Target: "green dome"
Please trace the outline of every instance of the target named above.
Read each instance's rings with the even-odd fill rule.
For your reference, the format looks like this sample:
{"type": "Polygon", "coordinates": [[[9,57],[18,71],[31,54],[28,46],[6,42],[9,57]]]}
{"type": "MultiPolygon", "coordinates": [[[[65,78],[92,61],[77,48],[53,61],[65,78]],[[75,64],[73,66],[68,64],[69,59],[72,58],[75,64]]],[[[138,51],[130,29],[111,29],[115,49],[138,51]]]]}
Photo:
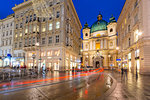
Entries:
{"type": "Polygon", "coordinates": [[[101,20],[96,21],[91,27],[91,33],[98,31],[108,30],[107,29],[107,27],[108,23],[104,20],[101,19],[101,20]]]}

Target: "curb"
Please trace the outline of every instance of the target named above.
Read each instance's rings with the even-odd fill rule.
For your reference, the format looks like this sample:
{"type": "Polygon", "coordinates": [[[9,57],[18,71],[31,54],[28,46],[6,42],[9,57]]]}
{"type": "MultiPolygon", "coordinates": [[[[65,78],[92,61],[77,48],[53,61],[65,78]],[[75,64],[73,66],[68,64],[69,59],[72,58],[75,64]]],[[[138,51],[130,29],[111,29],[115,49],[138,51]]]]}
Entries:
{"type": "Polygon", "coordinates": [[[111,96],[111,94],[115,89],[117,85],[117,83],[116,79],[115,79],[111,76],[108,74],[108,75],[111,79],[112,77],[113,83],[110,89],[105,92],[107,93],[103,93],[105,94],[101,97],[100,97],[97,99],[95,100],[105,100],[105,98],[107,98],[110,94],[111,96]]]}

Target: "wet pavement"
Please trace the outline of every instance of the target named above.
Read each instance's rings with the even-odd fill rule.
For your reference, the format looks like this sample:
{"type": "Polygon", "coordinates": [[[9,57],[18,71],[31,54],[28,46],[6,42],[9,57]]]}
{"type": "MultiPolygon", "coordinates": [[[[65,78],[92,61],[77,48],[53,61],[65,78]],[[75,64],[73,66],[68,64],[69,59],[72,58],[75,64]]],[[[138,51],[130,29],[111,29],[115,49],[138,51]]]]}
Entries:
{"type": "Polygon", "coordinates": [[[148,76],[138,75],[138,78],[136,78],[136,75],[129,73],[128,74],[127,78],[124,76],[121,80],[121,75],[119,73],[111,71],[106,71],[104,72],[112,76],[117,80],[117,84],[115,89],[111,94],[110,96],[105,98],[105,100],[150,100],[150,76],[148,76]]]}
{"type": "Polygon", "coordinates": [[[90,72],[76,73],[68,72],[64,73],[60,72],[49,73],[49,76],[48,76],[44,78],[33,79],[17,80],[10,82],[6,82],[0,83],[0,100],[97,100],[95,99],[102,97],[105,92],[111,88],[112,80],[108,75],[99,70],[98,70],[94,72],[90,72]],[[105,84],[110,84],[108,85],[105,84]]]}

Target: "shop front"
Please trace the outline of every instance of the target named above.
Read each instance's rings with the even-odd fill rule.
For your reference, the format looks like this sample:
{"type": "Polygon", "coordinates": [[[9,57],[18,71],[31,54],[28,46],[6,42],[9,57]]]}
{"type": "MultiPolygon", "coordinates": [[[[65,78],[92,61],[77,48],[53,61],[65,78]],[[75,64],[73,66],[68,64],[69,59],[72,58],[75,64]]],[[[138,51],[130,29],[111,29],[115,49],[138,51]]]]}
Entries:
{"type": "Polygon", "coordinates": [[[18,67],[19,66],[20,67],[25,65],[25,58],[23,57],[13,57],[11,63],[12,63],[12,67],[18,67]]]}
{"type": "Polygon", "coordinates": [[[4,60],[0,59],[0,67],[3,67],[3,61],[4,60]]]}

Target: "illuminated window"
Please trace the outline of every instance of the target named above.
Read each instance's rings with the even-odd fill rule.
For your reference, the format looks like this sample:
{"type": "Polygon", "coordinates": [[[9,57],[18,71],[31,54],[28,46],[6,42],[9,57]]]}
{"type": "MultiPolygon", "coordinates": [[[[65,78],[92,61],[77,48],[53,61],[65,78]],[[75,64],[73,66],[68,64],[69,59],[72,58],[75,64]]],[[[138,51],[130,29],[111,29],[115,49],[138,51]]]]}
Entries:
{"type": "Polygon", "coordinates": [[[42,32],[45,32],[46,30],[45,25],[43,25],[42,30],[42,32]]]}
{"type": "Polygon", "coordinates": [[[96,48],[97,50],[100,49],[100,43],[96,43],[96,48]]]}
{"type": "Polygon", "coordinates": [[[102,34],[97,34],[96,37],[100,37],[101,35],[102,34]]]}
{"type": "Polygon", "coordinates": [[[49,26],[49,30],[52,30],[52,23],[50,23],[49,26]]]}
{"type": "Polygon", "coordinates": [[[131,57],[131,53],[128,54],[128,58],[130,61],[131,57]]]}
{"type": "Polygon", "coordinates": [[[17,33],[15,37],[17,38],[18,37],[17,33]]]}
{"type": "Polygon", "coordinates": [[[33,32],[32,31],[32,25],[29,25],[29,33],[33,32]]]}
{"type": "Polygon", "coordinates": [[[36,32],[36,25],[34,25],[33,28],[33,32],[36,32]]]}
{"type": "Polygon", "coordinates": [[[47,51],[47,56],[52,56],[52,53],[54,52],[50,51],[48,53],[47,51]]]}
{"type": "Polygon", "coordinates": [[[127,22],[126,18],[125,17],[125,26],[127,22]]]}
{"type": "Polygon", "coordinates": [[[60,50],[56,51],[55,50],[55,55],[58,56],[60,55],[60,50]]]}
{"type": "Polygon", "coordinates": [[[37,32],[39,32],[39,26],[37,26],[37,32]]]}
{"type": "Polygon", "coordinates": [[[28,27],[26,25],[25,33],[28,33],[28,27]]]}
{"type": "Polygon", "coordinates": [[[60,27],[60,22],[56,22],[56,29],[59,29],[60,27]]]}
{"type": "Polygon", "coordinates": [[[135,51],[135,57],[139,57],[140,50],[139,49],[135,51]]]}
{"type": "Polygon", "coordinates": [[[22,33],[20,33],[20,37],[22,37],[22,33]]]}

